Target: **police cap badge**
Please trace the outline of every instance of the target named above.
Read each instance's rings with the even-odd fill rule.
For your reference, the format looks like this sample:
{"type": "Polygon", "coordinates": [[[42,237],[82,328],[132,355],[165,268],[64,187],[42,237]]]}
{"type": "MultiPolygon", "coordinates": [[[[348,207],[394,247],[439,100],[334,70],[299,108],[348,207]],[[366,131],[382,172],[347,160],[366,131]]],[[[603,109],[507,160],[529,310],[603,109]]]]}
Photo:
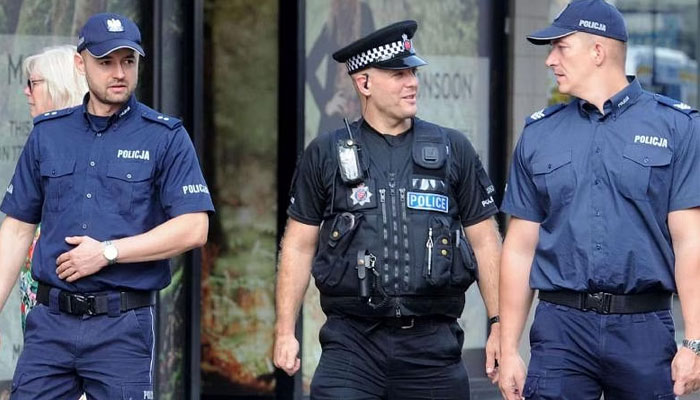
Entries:
{"type": "Polygon", "coordinates": [[[415,48],[411,40],[417,28],[417,21],[407,20],[392,24],[376,31],[340,49],[332,55],[335,60],[346,64],[349,75],[371,67],[382,69],[404,69],[422,66],[428,63],[416,55],[415,48]]]}

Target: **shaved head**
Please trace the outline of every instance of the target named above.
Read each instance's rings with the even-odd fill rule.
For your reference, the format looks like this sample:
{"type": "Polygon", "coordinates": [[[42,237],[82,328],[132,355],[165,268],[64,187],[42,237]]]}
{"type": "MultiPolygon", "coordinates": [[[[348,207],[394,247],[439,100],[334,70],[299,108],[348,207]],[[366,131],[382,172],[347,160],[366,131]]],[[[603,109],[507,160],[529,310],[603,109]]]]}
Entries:
{"type": "Polygon", "coordinates": [[[626,61],[627,46],[626,42],[606,37],[583,32],[578,32],[577,35],[580,35],[591,47],[597,43],[601,44],[606,50],[607,55],[609,58],[611,63],[624,70],[626,61]]]}

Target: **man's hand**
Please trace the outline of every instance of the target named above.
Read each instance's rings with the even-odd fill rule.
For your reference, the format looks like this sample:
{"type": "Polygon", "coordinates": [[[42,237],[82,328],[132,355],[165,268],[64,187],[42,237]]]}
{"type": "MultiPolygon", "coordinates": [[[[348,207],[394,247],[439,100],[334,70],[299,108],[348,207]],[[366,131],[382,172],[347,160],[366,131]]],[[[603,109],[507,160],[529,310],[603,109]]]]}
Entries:
{"type": "Polygon", "coordinates": [[[299,370],[301,363],[299,356],[298,358],[299,347],[299,343],[295,336],[292,334],[290,335],[277,335],[275,340],[274,349],[274,365],[283,370],[290,376],[294,375],[299,370]]]}
{"type": "Polygon", "coordinates": [[[516,352],[513,352],[506,355],[501,354],[500,367],[500,374],[499,385],[502,395],[505,400],[520,400],[524,399],[523,394],[523,390],[525,382],[526,372],[526,367],[520,355],[516,352]]]}
{"type": "Polygon", "coordinates": [[[681,347],[676,354],[672,363],[672,379],[674,382],[674,395],[680,395],[690,394],[700,389],[700,356],[696,355],[693,351],[685,347],[681,347]]]}
{"type": "Polygon", "coordinates": [[[62,254],[58,257],[56,262],[57,266],[56,272],[59,278],[69,282],[73,282],[84,277],[92,275],[98,272],[107,265],[107,261],[103,255],[103,244],[88,236],[72,236],[64,239],[69,244],[77,246],[69,251],[62,254]]]}
{"type": "Polygon", "coordinates": [[[491,325],[491,330],[485,346],[486,356],[486,374],[494,385],[499,381],[499,366],[498,368],[500,357],[500,323],[497,322],[491,325]]]}

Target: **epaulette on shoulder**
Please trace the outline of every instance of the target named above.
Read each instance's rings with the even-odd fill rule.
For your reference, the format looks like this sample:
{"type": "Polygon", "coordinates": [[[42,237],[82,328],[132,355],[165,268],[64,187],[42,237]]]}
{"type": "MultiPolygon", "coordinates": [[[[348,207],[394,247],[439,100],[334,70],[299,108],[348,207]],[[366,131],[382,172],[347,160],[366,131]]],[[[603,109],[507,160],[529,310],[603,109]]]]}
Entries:
{"type": "Polygon", "coordinates": [[[142,117],[150,121],[162,124],[166,126],[170,129],[173,130],[181,125],[181,121],[179,119],[165,115],[149,110],[142,112],[142,117]]]}
{"type": "Polygon", "coordinates": [[[699,112],[698,110],[685,103],[659,94],[653,94],[656,101],[673,109],[688,115],[699,112]]]}
{"type": "Polygon", "coordinates": [[[564,103],[560,103],[545,108],[536,112],[532,114],[527,118],[526,117],[525,126],[526,126],[536,121],[546,118],[563,109],[567,105],[564,103]]]}
{"type": "Polygon", "coordinates": [[[33,119],[33,124],[36,125],[44,121],[64,117],[73,113],[76,109],[74,106],[73,108],[69,108],[58,110],[46,112],[41,114],[37,116],[33,119]]]}

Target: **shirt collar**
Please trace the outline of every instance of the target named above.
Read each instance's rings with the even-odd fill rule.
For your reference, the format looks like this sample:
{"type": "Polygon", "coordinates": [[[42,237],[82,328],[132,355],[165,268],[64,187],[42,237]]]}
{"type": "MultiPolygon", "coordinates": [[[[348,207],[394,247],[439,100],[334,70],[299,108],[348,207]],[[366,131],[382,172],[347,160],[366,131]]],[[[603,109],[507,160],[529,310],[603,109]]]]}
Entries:
{"type": "MultiPolygon", "coordinates": [[[[603,117],[611,113],[612,113],[613,117],[616,117],[623,113],[630,105],[634,104],[643,91],[639,82],[634,76],[626,76],[629,83],[624,89],[614,95],[604,103],[603,108],[604,113],[603,117]]],[[[594,112],[597,111],[597,108],[583,99],[579,99],[578,103],[580,111],[589,116],[594,112]]]]}
{"type": "Polygon", "coordinates": [[[613,113],[619,115],[629,108],[629,106],[633,104],[642,93],[642,89],[638,80],[633,76],[627,76],[629,84],[622,90],[616,94],[609,100],[605,103],[609,103],[613,113]]]}
{"type": "Polygon", "coordinates": [[[137,105],[137,101],[135,95],[132,94],[126,103],[123,104],[121,108],[110,117],[108,122],[104,129],[100,129],[96,127],[90,119],[90,115],[88,111],[87,106],[90,96],[89,91],[84,97],[82,106],[84,115],[86,120],[93,130],[97,132],[104,131],[116,122],[120,120],[126,120],[133,115],[137,105]]]}

